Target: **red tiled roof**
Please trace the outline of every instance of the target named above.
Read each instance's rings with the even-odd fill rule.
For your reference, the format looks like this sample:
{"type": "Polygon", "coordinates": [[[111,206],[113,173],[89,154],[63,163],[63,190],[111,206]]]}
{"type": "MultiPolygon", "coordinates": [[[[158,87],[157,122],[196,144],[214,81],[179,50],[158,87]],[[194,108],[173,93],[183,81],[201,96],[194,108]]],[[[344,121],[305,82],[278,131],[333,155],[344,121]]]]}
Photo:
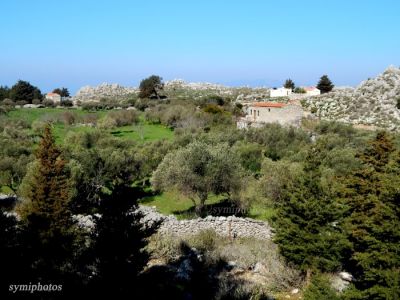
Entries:
{"type": "Polygon", "coordinates": [[[306,91],[310,91],[318,89],[315,87],[304,87],[303,89],[306,91]]]}
{"type": "Polygon", "coordinates": [[[48,96],[61,96],[59,94],[55,93],[50,92],[52,93],[47,93],[48,96]]]}
{"type": "Polygon", "coordinates": [[[257,107],[270,107],[281,108],[285,106],[285,104],[283,103],[267,102],[257,102],[259,103],[255,103],[250,106],[257,107]]]}

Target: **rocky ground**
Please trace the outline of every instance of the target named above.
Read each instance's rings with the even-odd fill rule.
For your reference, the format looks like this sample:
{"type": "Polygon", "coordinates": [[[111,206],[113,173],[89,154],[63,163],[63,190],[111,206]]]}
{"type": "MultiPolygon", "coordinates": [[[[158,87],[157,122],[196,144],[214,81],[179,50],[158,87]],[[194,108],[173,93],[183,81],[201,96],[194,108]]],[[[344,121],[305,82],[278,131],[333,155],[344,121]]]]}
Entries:
{"type": "Polygon", "coordinates": [[[350,88],[338,89],[326,94],[320,96],[307,98],[303,102],[304,106],[310,110],[314,110],[316,115],[322,119],[335,120],[353,124],[371,126],[393,130],[400,130],[400,109],[396,107],[400,101],[400,69],[395,67],[390,67],[375,78],[369,79],[363,82],[355,89],[350,88]]]}

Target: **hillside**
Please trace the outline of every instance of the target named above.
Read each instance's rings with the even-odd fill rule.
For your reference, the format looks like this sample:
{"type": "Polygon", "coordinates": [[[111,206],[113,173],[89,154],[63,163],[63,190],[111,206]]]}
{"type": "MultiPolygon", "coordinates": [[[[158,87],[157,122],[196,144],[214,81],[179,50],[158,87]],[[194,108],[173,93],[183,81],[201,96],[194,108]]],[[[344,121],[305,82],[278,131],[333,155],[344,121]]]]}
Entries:
{"type": "MultiPolygon", "coordinates": [[[[170,81],[166,81],[164,85],[164,89],[163,93],[169,98],[180,99],[196,99],[204,97],[218,95],[218,96],[230,98],[237,101],[251,101],[264,99],[269,96],[269,92],[267,88],[235,87],[231,87],[218,84],[203,82],[189,82],[179,79],[175,79],[170,81]]],[[[116,84],[103,83],[97,86],[85,86],[79,89],[75,96],[73,98],[74,101],[79,101],[83,102],[88,101],[98,101],[103,99],[124,100],[131,97],[136,98],[139,90],[138,87],[127,87],[116,84]]]]}
{"type": "Polygon", "coordinates": [[[304,100],[303,105],[308,108],[315,111],[316,115],[324,119],[342,121],[348,123],[356,124],[371,125],[392,130],[400,130],[400,110],[396,106],[400,99],[400,69],[395,67],[391,66],[375,78],[364,81],[355,89],[348,88],[334,90],[333,92],[316,97],[312,97],[304,100]]]}

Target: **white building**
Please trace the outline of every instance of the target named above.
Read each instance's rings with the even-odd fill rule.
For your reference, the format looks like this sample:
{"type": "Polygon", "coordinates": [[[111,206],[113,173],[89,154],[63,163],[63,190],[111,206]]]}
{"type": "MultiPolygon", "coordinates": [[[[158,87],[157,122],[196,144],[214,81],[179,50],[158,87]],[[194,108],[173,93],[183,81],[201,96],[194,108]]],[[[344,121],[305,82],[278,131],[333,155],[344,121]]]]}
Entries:
{"type": "Polygon", "coordinates": [[[52,93],[48,93],[45,95],[45,99],[47,100],[51,100],[56,103],[60,103],[61,101],[61,96],[59,94],[55,93],[50,92],[52,93]]]}
{"type": "Polygon", "coordinates": [[[316,96],[321,94],[320,90],[318,88],[314,87],[305,87],[303,88],[306,92],[306,95],[311,96],[316,96]]]}
{"type": "Polygon", "coordinates": [[[282,87],[283,88],[271,89],[270,92],[270,96],[271,98],[276,97],[286,97],[292,94],[292,91],[293,90],[282,87]]]}
{"type": "Polygon", "coordinates": [[[270,102],[257,102],[244,107],[246,115],[237,122],[237,127],[240,128],[255,127],[259,127],[266,123],[278,123],[282,125],[288,125],[299,126],[304,113],[300,105],[280,103],[270,102]]]}

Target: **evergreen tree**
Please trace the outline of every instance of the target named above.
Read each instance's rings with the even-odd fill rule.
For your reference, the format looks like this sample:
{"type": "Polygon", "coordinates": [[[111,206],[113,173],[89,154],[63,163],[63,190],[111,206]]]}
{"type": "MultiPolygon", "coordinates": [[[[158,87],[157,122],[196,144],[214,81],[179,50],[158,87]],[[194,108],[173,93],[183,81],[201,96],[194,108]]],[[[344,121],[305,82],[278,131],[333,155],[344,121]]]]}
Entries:
{"type": "Polygon", "coordinates": [[[53,93],[57,93],[58,94],[62,97],[69,97],[70,95],[70,94],[67,88],[61,87],[63,88],[57,88],[52,91],[53,93]]]}
{"type": "Polygon", "coordinates": [[[0,86],[0,101],[1,101],[5,99],[9,98],[9,94],[10,90],[7,86],[0,86]]]}
{"type": "Polygon", "coordinates": [[[326,191],[322,188],[321,181],[321,173],[319,169],[322,160],[321,156],[322,150],[317,147],[309,151],[305,167],[306,174],[300,184],[295,186],[284,194],[282,200],[278,205],[278,212],[275,221],[276,234],[275,239],[279,246],[282,255],[295,264],[302,270],[306,272],[308,281],[312,272],[316,270],[325,271],[333,271],[339,269],[344,255],[348,246],[345,236],[339,225],[342,217],[342,208],[335,200],[335,196],[330,191],[326,191]]]}
{"type": "Polygon", "coordinates": [[[66,162],[62,157],[61,152],[56,145],[52,134],[50,125],[46,125],[45,129],[36,154],[36,160],[29,170],[23,181],[20,192],[23,199],[19,209],[25,228],[28,252],[32,260],[32,266],[35,276],[42,278],[56,279],[67,270],[71,253],[74,233],[72,220],[70,211],[68,206],[70,198],[71,187],[66,167],[66,162]]]}
{"type": "Polygon", "coordinates": [[[26,81],[19,80],[15,85],[13,85],[10,91],[9,95],[12,100],[17,101],[23,100],[32,103],[33,98],[34,99],[42,99],[43,97],[40,90],[26,81]]]}
{"type": "Polygon", "coordinates": [[[291,89],[293,91],[295,88],[295,84],[291,79],[287,79],[284,84],[284,88],[291,89]]]}
{"type": "Polygon", "coordinates": [[[400,299],[400,193],[398,189],[400,185],[400,156],[388,134],[380,131],[369,146],[359,157],[363,163],[363,168],[347,179],[347,188],[344,193],[344,199],[349,208],[346,226],[352,246],[352,254],[347,267],[352,272],[356,279],[355,284],[355,290],[349,292],[352,299],[400,299]]]}
{"type": "Polygon", "coordinates": [[[148,253],[143,249],[147,244],[147,238],[155,232],[157,224],[152,227],[145,227],[140,222],[142,214],[136,211],[137,207],[137,202],[134,189],[125,185],[115,186],[114,191],[110,194],[102,194],[99,212],[101,216],[97,221],[96,231],[92,233],[94,242],[91,256],[93,260],[93,266],[96,271],[90,286],[90,293],[98,294],[99,296],[110,295],[121,297],[123,295],[134,295],[140,292],[141,287],[137,286],[138,276],[148,262],[148,253]]]}
{"type": "Polygon", "coordinates": [[[317,87],[321,92],[321,94],[327,93],[331,91],[334,87],[334,86],[331,81],[328,77],[327,75],[323,75],[320,79],[317,85],[317,87]]]}

